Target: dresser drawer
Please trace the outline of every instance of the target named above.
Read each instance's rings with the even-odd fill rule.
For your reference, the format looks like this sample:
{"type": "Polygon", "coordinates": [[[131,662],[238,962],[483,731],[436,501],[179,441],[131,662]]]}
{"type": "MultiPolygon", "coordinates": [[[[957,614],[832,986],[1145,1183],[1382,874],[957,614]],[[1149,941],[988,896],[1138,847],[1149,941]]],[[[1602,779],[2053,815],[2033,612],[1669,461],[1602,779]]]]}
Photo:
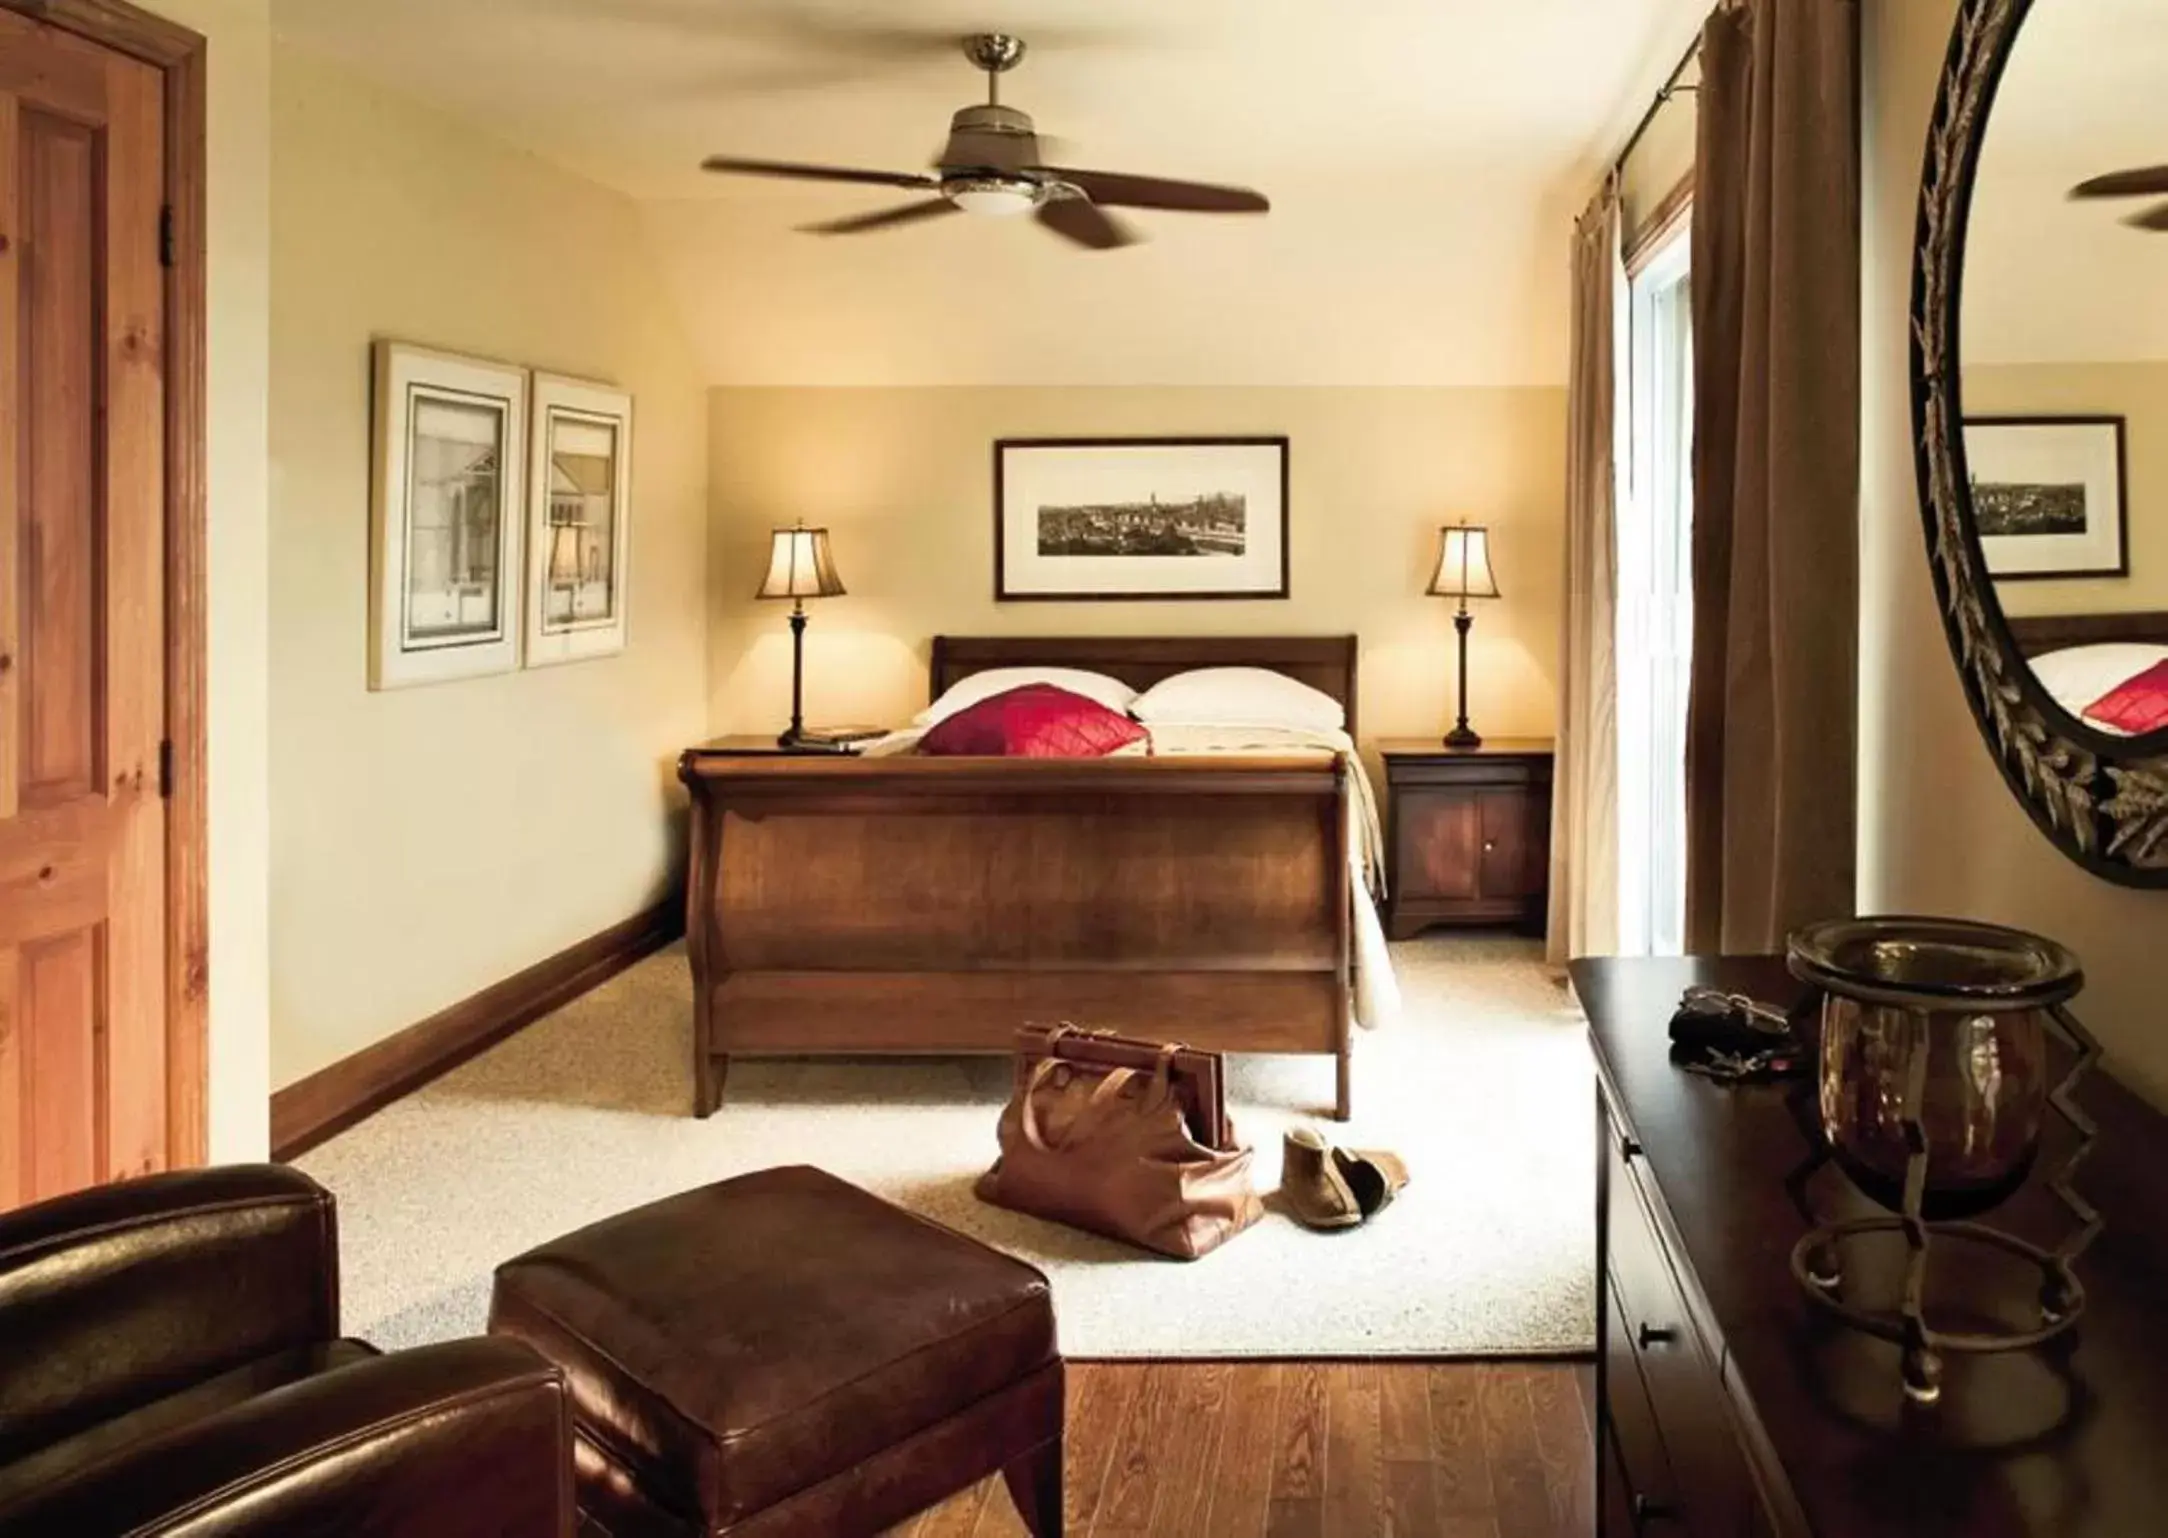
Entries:
{"type": "Polygon", "coordinates": [[[1617,1417],[1622,1454],[1636,1492],[1661,1505],[1664,1525],[1642,1524],[1652,1534],[1673,1532],[1731,1538],[1747,1531],[1754,1489],[1721,1383],[1719,1355],[1696,1328],[1643,1191],[1636,1160],[1627,1156],[1627,1141],[1612,1125],[1607,1152],[1607,1251],[1606,1410],[1617,1417]],[[1644,1413],[1652,1425],[1644,1440],[1661,1452],[1637,1449],[1630,1419],[1644,1413]]]}
{"type": "Polygon", "coordinates": [[[1636,1530],[1635,1521],[1616,1528],[1609,1526],[1614,1511],[1637,1514],[1678,1510],[1676,1484],[1632,1340],[1631,1328],[1620,1315],[1616,1285],[1606,1282],[1602,1306],[1605,1310],[1602,1416],[1609,1459],[1604,1503],[1608,1531],[1630,1534],[1636,1530]]]}

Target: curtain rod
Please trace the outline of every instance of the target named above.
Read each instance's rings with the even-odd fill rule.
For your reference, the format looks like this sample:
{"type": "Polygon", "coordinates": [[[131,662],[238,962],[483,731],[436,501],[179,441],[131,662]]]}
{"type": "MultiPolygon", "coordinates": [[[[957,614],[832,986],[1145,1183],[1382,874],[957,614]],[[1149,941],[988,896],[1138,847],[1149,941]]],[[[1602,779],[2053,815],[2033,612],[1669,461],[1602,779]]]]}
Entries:
{"type": "Polygon", "coordinates": [[[1692,94],[1698,91],[1698,86],[1678,84],[1679,77],[1696,61],[1702,50],[1702,36],[1698,34],[1669,74],[1614,161],[1613,176],[1622,174],[1626,165],[1663,107],[1679,94],[1692,94]]]}

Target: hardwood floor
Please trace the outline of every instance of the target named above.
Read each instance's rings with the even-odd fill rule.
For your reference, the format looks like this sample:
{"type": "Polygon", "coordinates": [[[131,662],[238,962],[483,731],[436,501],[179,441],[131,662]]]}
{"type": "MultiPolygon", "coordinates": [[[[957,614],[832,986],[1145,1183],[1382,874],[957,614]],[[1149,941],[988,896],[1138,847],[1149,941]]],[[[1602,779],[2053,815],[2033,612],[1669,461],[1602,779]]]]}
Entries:
{"type": "MultiPolygon", "coordinates": [[[[1066,1479],[1066,1538],[1552,1538],[1586,1538],[1595,1528],[1591,1419],[1593,1366],[1579,1363],[1181,1363],[1070,1363],[1066,1479]]],[[[890,1538],[1028,1538],[997,1478],[893,1530],[890,1538]]]]}

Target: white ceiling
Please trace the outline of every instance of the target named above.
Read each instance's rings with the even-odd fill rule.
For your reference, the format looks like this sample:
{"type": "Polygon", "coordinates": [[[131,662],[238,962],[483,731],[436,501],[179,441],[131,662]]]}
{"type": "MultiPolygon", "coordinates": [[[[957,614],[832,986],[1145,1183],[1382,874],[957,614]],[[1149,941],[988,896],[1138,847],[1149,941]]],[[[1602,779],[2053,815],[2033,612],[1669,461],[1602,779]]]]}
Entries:
{"type": "Polygon", "coordinates": [[[1708,8],[1709,0],[1189,0],[914,0],[838,5],[801,0],[273,0],[279,34],[639,200],[713,379],[741,383],[1554,383],[1564,377],[1566,231],[1598,172],[1708,8]],[[855,239],[817,240],[791,225],[885,205],[881,189],[800,186],[703,176],[697,162],[713,152],[907,170],[922,168],[945,134],[948,114],[984,89],[948,37],[1003,27],[1036,46],[1003,88],[1079,166],[1258,185],[1276,201],[1264,220],[1140,215],[1151,245],[1107,254],[1072,251],[1038,229],[960,219],[855,239]]]}
{"type": "Polygon", "coordinates": [[[1988,124],[1969,232],[1963,344],[1967,363],[2168,361],[2168,235],[2133,231],[2122,220],[2167,199],[2073,201],[2069,189],[2093,176],[2168,162],[2168,0],[2059,0],[2034,6],[2018,39],[1988,124]]]}

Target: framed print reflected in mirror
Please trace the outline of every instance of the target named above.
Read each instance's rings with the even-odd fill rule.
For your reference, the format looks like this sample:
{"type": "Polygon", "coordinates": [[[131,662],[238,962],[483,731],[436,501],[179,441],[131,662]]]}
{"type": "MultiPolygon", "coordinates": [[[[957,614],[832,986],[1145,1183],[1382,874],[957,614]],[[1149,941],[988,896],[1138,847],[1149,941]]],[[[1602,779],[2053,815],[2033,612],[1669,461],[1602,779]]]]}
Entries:
{"type": "Polygon", "coordinates": [[[2093,417],[1967,417],[1964,430],[1976,526],[1989,573],[1998,580],[2128,576],[2129,570],[2125,419],[2118,416],[2093,417]]]}

